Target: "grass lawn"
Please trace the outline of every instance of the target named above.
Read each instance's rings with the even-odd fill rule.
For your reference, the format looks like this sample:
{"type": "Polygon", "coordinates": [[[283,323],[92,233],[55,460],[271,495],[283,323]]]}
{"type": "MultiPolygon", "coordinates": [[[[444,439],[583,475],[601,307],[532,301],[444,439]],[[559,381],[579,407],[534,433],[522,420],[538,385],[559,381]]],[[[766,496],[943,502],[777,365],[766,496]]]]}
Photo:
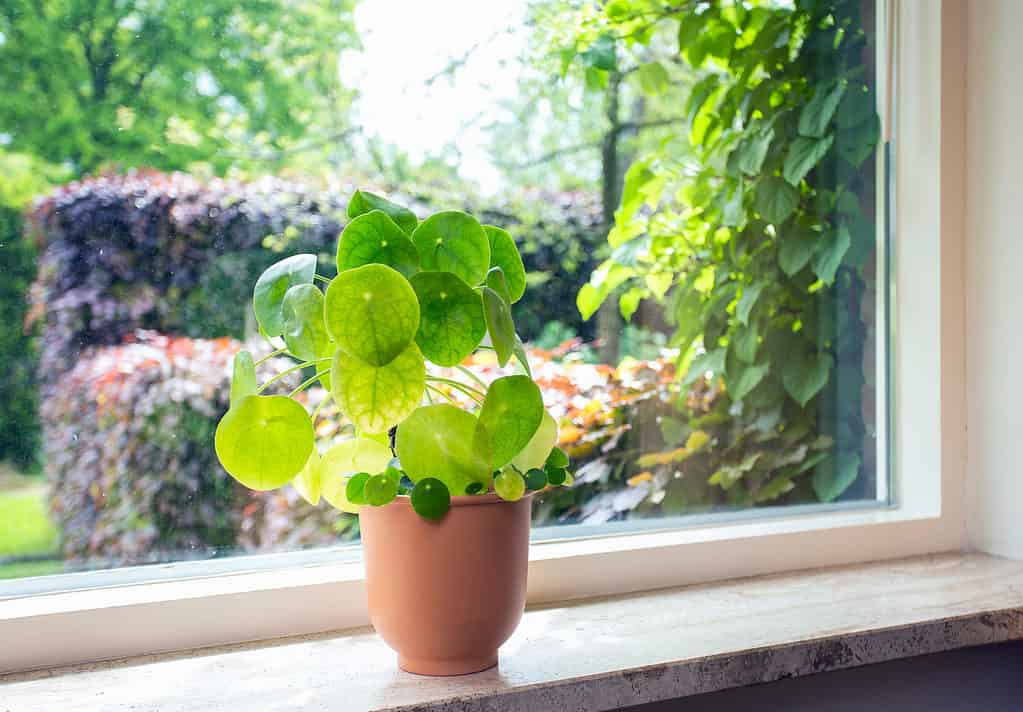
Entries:
{"type": "MultiPolygon", "coordinates": [[[[46,502],[46,489],[39,479],[24,477],[3,466],[0,470],[0,558],[20,556],[57,554],[58,533],[48,516],[46,502]]],[[[0,579],[43,575],[63,571],[63,563],[58,560],[21,562],[0,566],[0,579]]]]}

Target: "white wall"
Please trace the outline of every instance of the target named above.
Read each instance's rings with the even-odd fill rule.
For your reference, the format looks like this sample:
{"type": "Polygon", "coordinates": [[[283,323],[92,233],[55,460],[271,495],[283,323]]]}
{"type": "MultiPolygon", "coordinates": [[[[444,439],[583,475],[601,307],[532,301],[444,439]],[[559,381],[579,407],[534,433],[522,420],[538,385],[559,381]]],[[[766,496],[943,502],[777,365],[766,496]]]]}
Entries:
{"type": "Polygon", "coordinates": [[[969,0],[966,4],[967,49],[966,76],[966,217],[965,221],[967,377],[967,530],[971,546],[996,554],[1023,559],[1023,0],[969,0]]]}

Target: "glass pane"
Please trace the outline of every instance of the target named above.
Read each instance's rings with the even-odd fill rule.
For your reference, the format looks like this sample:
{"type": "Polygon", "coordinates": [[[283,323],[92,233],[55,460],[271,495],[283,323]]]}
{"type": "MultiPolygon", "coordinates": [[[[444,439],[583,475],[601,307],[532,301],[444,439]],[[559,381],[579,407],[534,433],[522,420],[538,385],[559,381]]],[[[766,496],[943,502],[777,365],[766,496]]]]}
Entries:
{"type": "MultiPolygon", "coordinates": [[[[883,96],[874,1],[845,0],[660,3],[651,2],[318,0],[83,4],[46,0],[11,5],[0,14],[0,293],[2,373],[0,377],[0,579],[356,544],[359,520],[323,502],[311,506],[292,485],[257,493],[230,479],[214,455],[213,434],[229,403],[232,358],[243,345],[260,359],[281,343],[260,338],[250,300],[260,272],[283,257],[311,252],[326,279],[336,274],[335,250],[356,187],[382,193],[420,215],[462,208],[511,233],[524,258],[527,290],[512,312],[547,409],[559,424],[558,442],[571,459],[569,485],[534,495],[534,523],[540,537],[675,526],[786,508],[871,506],[886,502],[885,176],[877,96],[883,96]]],[[[325,399],[316,371],[278,354],[261,363],[258,376],[283,394],[309,380],[301,405],[311,412],[325,399]]],[[[497,367],[492,351],[481,350],[437,377],[488,382],[519,367],[497,367]]],[[[325,402],[315,421],[321,450],[354,434],[334,405],[325,402]]]]}

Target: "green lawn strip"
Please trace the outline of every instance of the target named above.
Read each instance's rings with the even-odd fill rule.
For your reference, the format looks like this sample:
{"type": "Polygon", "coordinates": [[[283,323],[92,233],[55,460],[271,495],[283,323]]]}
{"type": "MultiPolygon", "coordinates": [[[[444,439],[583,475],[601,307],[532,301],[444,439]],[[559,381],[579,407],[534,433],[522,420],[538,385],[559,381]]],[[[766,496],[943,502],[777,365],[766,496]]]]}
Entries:
{"type": "Polygon", "coordinates": [[[56,553],[58,533],[48,516],[45,499],[46,495],[46,488],[39,485],[0,492],[0,557],[23,556],[56,553]]]}

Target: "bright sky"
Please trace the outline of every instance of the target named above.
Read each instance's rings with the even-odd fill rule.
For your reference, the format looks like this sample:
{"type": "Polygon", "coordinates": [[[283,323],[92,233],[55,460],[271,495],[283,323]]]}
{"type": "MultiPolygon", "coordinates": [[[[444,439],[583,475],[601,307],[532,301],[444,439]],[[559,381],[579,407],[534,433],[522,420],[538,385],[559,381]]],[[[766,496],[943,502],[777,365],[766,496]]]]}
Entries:
{"type": "Polygon", "coordinates": [[[368,133],[405,150],[415,162],[441,151],[448,143],[460,151],[459,170],[463,177],[477,181],[486,193],[500,189],[500,176],[490,160],[485,126],[499,116],[499,101],[516,96],[517,80],[511,60],[522,53],[526,36],[524,29],[526,0],[431,0],[427,3],[404,0],[364,0],[356,7],[356,24],[365,50],[343,52],[341,59],[342,80],[361,91],[355,108],[356,118],[368,133]],[[428,85],[429,79],[472,49],[471,58],[451,76],[440,77],[428,85]]]}

